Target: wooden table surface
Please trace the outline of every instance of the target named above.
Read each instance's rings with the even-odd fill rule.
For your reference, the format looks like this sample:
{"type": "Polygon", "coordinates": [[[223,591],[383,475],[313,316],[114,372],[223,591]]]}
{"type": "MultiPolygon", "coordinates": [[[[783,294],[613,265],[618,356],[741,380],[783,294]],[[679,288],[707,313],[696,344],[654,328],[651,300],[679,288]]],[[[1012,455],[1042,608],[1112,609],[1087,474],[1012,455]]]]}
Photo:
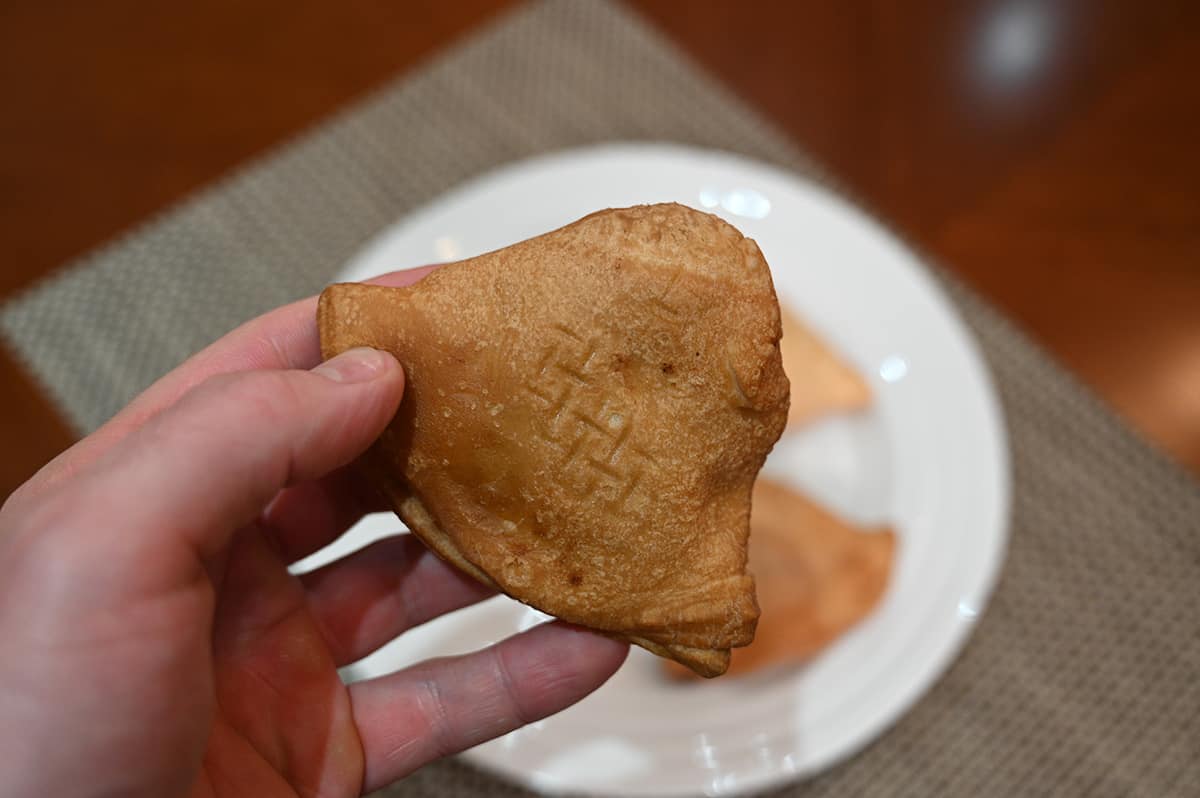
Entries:
{"type": "MultiPolygon", "coordinates": [[[[699,0],[633,0],[631,6],[826,163],[866,203],[1007,312],[1155,443],[1200,475],[1200,8],[1194,0],[843,0],[824,2],[734,3],[699,0]]],[[[404,71],[511,6],[506,0],[339,0],[214,0],[203,2],[9,0],[0,12],[0,236],[6,261],[0,272],[0,300],[404,71]]],[[[0,350],[0,499],[73,439],[72,434],[9,354],[0,350]]]]}

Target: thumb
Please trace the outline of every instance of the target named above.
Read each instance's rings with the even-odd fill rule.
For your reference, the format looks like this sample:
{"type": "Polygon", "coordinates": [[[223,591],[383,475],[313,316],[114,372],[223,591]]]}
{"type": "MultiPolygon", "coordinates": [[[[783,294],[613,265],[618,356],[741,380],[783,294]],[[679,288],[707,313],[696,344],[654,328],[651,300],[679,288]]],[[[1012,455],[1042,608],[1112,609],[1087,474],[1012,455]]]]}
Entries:
{"type": "Polygon", "coordinates": [[[390,354],[362,347],[341,354],[309,371],[255,371],[212,377],[119,444],[108,456],[95,463],[85,490],[98,503],[81,496],[82,507],[109,508],[123,523],[125,534],[171,535],[191,545],[203,559],[224,548],[235,529],[254,519],[277,492],[288,485],[315,479],[351,461],[375,440],[395,414],[403,392],[404,378],[400,365],[390,354]]]}

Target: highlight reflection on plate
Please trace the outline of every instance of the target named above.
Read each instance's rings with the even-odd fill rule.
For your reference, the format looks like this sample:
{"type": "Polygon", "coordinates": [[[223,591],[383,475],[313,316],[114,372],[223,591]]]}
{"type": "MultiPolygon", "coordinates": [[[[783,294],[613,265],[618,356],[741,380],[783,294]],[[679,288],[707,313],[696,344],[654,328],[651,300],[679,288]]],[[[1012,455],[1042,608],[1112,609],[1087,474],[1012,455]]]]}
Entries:
{"type": "MultiPolygon", "coordinates": [[[[856,522],[889,521],[898,532],[899,549],[888,593],[870,617],[805,666],[695,684],[665,682],[654,657],[636,648],[622,670],[600,691],[563,713],[466,752],[468,760],[538,790],[640,795],[725,794],[761,788],[821,769],[859,749],[893,723],[946,669],[983,609],[1004,554],[1008,503],[1007,451],[997,402],[971,337],[942,293],[905,248],[862,213],[822,189],[773,168],[730,155],[663,145],[619,145],[562,153],[515,164],[463,185],[380,235],[337,278],[351,281],[394,269],[471,256],[556,228],[600,208],[673,200],[719,214],[756,239],[771,266],[778,294],[868,377],[875,399],[871,410],[859,416],[829,419],[780,441],[763,472],[799,488],[856,522]]],[[[414,630],[347,670],[348,679],[374,676],[426,658],[470,651],[541,621],[546,616],[500,596],[414,630]]],[[[402,527],[392,515],[367,518],[339,542],[300,565],[305,570],[402,527]]]]}

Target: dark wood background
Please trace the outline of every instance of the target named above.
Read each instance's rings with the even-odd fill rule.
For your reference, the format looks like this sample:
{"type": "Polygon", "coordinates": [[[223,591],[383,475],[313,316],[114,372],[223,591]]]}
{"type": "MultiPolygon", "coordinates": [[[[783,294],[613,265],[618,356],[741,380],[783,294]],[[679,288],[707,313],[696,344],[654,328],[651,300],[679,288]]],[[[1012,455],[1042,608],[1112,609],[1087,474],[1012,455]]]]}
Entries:
{"type": "MultiPolygon", "coordinates": [[[[1164,0],[831,0],[824,2],[735,3],[698,0],[635,0],[630,4],[716,75],[785,128],[883,216],[1003,308],[1155,443],[1200,474],[1200,22],[1200,2],[1164,0]]],[[[0,177],[0,300],[403,71],[510,6],[505,0],[213,0],[68,2],[64,0],[9,0],[0,7],[0,177]]],[[[0,499],[73,439],[68,429],[8,353],[0,350],[0,499]]]]}

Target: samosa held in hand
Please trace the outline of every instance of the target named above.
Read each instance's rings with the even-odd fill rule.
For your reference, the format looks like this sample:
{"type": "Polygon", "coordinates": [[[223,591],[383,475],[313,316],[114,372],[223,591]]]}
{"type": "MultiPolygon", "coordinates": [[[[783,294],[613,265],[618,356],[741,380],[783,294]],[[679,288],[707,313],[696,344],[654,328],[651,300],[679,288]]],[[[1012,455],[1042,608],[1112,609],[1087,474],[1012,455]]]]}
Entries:
{"type": "Polygon", "coordinates": [[[756,244],[719,218],[677,205],[654,205],[599,212],[558,230],[476,258],[444,266],[410,287],[333,284],[321,296],[317,320],[325,358],[360,345],[390,351],[406,369],[407,389],[398,414],[365,459],[365,469],[412,531],[447,560],[477,579],[551,615],[633,642],[710,677],[726,670],[732,648],[752,641],[758,613],[753,580],[746,572],[750,496],[755,477],[786,423],[789,387],[780,362],[780,313],[768,268],[756,244]]]}

